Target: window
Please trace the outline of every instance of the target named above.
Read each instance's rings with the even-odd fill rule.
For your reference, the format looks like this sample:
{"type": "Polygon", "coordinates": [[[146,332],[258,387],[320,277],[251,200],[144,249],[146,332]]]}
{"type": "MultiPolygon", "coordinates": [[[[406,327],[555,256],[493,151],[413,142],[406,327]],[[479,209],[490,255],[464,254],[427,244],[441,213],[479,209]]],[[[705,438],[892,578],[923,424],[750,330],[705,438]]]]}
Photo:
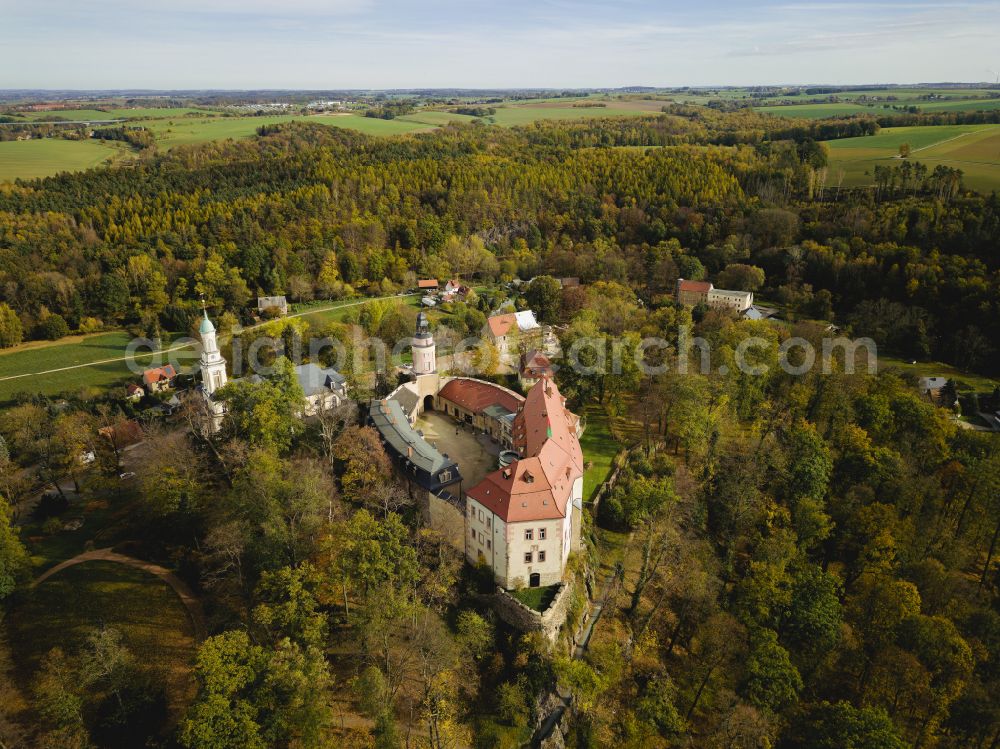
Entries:
{"type": "Polygon", "coordinates": [[[529,541],[533,540],[533,529],[526,529],[524,532],[524,540],[529,541]]]}
{"type": "Polygon", "coordinates": [[[469,513],[470,517],[474,519],[475,515],[475,508],[471,506],[469,508],[469,513]]]}
{"type": "Polygon", "coordinates": [[[486,542],[486,547],[488,550],[491,549],[491,540],[487,539],[486,542]]]}
{"type": "Polygon", "coordinates": [[[531,564],[533,560],[533,553],[529,551],[530,552],[525,552],[524,556],[524,560],[526,564],[531,564]]]}
{"type": "Polygon", "coordinates": [[[539,550],[538,555],[538,562],[540,563],[545,562],[546,554],[547,553],[543,550],[539,550]]]}
{"type": "Polygon", "coordinates": [[[449,469],[440,473],[439,479],[442,483],[450,481],[452,477],[452,473],[449,469]]]}
{"type": "Polygon", "coordinates": [[[471,535],[473,539],[474,541],[476,537],[476,531],[475,529],[471,529],[471,535]]]}
{"type": "Polygon", "coordinates": [[[540,541],[546,539],[546,529],[544,528],[539,528],[539,536],[538,536],[540,541]]]}
{"type": "Polygon", "coordinates": [[[482,510],[480,508],[479,513],[479,518],[480,522],[482,522],[484,518],[484,514],[482,510]]]}
{"type": "Polygon", "coordinates": [[[491,517],[489,516],[487,516],[486,521],[486,525],[489,530],[491,527],[491,517]]]}

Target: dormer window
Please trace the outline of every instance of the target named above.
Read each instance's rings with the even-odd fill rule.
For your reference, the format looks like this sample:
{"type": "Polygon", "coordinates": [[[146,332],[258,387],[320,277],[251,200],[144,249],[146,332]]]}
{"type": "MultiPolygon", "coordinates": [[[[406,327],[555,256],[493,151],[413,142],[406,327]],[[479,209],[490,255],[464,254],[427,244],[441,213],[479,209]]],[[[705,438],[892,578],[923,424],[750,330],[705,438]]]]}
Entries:
{"type": "Polygon", "coordinates": [[[531,484],[534,480],[533,474],[526,470],[522,476],[525,483],[531,484]]]}

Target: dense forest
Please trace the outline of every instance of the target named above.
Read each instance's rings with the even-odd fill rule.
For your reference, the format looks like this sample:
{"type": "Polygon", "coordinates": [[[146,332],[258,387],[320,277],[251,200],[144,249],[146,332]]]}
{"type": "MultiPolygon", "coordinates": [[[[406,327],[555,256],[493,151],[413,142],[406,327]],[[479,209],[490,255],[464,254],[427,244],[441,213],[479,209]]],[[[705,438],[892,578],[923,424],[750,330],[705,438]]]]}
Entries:
{"type": "Polygon", "coordinates": [[[961,189],[961,174],[917,171],[918,177],[881,175],[878,190],[839,190],[825,168],[825,153],[815,140],[837,123],[794,123],[764,115],[678,108],[678,114],[565,123],[543,122],[515,130],[453,125],[435,134],[379,141],[354,132],[297,124],[263,128],[258,139],[178,149],[128,168],[70,174],[0,190],[0,300],[15,312],[23,338],[45,336],[44,318],[58,314],[71,328],[122,325],[182,330],[196,299],[204,293],[214,310],[241,314],[255,292],[285,293],[296,301],[407,287],[415,274],[442,277],[454,274],[490,280],[545,274],[622,281],[648,299],[671,290],[675,277],[709,278],[732,262],[750,262],[767,270],[765,290],[804,300],[824,289],[839,323],[864,314],[861,304],[883,300],[901,309],[892,341],[908,341],[906,356],[931,356],[990,372],[1000,367],[996,239],[1000,226],[1000,201],[961,189]],[[672,144],[670,148],[640,150],[631,147],[672,144]]]}
{"type": "MultiPolygon", "coordinates": [[[[580,340],[605,340],[635,351],[644,336],[664,337],[677,357],[679,327],[689,325],[712,346],[712,374],[559,370],[557,384],[592,431],[605,421],[618,479],[585,512],[585,548],[568,565],[577,586],[564,639],[606,577],[616,581],[586,656],[574,659],[498,622],[481,598],[492,586],[437,534],[422,526],[376,437],[350,405],[305,424],[294,416],[303,392],[280,356],[270,376],[225,387],[228,414],[215,437],[185,408],[170,426],[147,425],[130,513],[120,513],[115,533],[183,577],[206,601],[210,634],[195,659],[196,696],[167,736],[150,736],[149,706],[164,699],[118,639],[97,632],[76,652],[51,651],[22,689],[33,707],[0,715],[0,738],[6,746],[111,747],[108,737],[192,749],[240,747],[519,747],[530,741],[557,683],[572,695],[559,735],[572,746],[806,748],[1000,747],[1000,442],[993,434],[967,429],[899,372],[786,374],[778,365],[778,345],[794,335],[816,344],[833,322],[910,358],[936,357],[988,373],[1000,369],[1000,200],[964,190],[958,176],[900,165],[874,190],[840,190],[830,185],[815,123],[796,126],[763,115],[690,110],[651,117],[537,124],[509,130],[469,124],[392,140],[301,124],[262,128],[257,139],[173,150],[126,169],[99,170],[6,187],[0,193],[0,339],[7,344],[87,326],[124,325],[143,331],[191,329],[203,294],[214,315],[238,319],[258,291],[304,300],[409,289],[416,277],[460,275],[489,287],[476,304],[455,304],[448,323],[474,333],[502,280],[536,278],[514,301],[557,327],[564,351],[580,340]],[[742,320],[727,311],[683,308],[672,300],[677,277],[753,289],[781,302],[784,322],[742,320]],[[774,344],[753,353],[764,374],[750,375],[735,365],[736,351],[749,335],[774,344]]],[[[10,507],[39,486],[73,482],[87,501],[119,487],[120,445],[98,434],[126,420],[113,402],[26,400],[0,414],[0,493],[10,507]],[[85,467],[75,457],[86,448],[96,455],[85,467]]],[[[342,335],[354,324],[395,339],[413,328],[403,309],[377,303],[324,330],[295,319],[270,323],[279,338],[342,335]]],[[[17,604],[31,564],[6,510],[0,523],[0,595],[17,604]]]]}

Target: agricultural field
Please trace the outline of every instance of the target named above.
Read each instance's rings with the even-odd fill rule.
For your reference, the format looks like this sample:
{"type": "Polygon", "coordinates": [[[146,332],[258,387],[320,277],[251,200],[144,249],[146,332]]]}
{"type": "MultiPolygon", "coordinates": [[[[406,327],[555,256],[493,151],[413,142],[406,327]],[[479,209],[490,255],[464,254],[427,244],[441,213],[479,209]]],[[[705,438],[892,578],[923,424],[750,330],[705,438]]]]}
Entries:
{"type": "Polygon", "coordinates": [[[41,121],[55,117],[59,117],[66,121],[86,120],[123,119],[135,120],[140,119],[152,119],[184,116],[188,114],[213,115],[211,110],[199,109],[188,107],[142,107],[128,108],[111,107],[98,109],[88,108],[16,113],[8,116],[16,116],[26,122],[41,121]]]}
{"type": "Polygon", "coordinates": [[[830,152],[830,184],[837,182],[842,171],[845,187],[872,184],[874,165],[896,163],[900,144],[909,143],[911,147],[911,159],[926,164],[930,170],[939,164],[962,170],[966,187],[986,191],[1000,189],[1000,125],[959,125],[887,128],[873,136],[827,141],[830,152]]]}
{"type": "Polygon", "coordinates": [[[433,125],[415,121],[384,120],[351,114],[331,115],[280,115],[262,116],[152,120],[145,123],[155,134],[158,146],[165,150],[178,145],[190,145],[226,139],[252,137],[261,126],[296,121],[315,122],[331,126],[350,128],[376,136],[393,135],[431,129],[433,125]]]}
{"type": "Polygon", "coordinates": [[[395,121],[411,122],[433,127],[442,126],[452,122],[463,123],[473,122],[476,118],[471,116],[448,111],[426,110],[418,110],[410,114],[397,117],[395,121]]]}
{"type": "Polygon", "coordinates": [[[870,107],[848,102],[840,103],[815,103],[772,106],[760,106],[754,107],[755,111],[782,117],[814,119],[867,114],[872,115],[885,114],[892,111],[881,106],[870,107]]]}
{"type": "MultiPolygon", "coordinates": [[[[224,116],[209,111],[190,108],[110,108],[105,111],[83,109],[27,113],[33,119],[53,114],[70,119],[108,119],[123,118],[146,127],[154,133],[158,147],[165,151],[176,146],[198,144],[221,140],[252,137],[261,126],[296,121],[318,122],[329,126],[354,129],[375,136],[387,136],[428,131],[452,122],[472,122],[475,117],[434,109],[420,110],[389,121],[351,113],[302,115],[224,116]]],[[[51,176],[62,171],[78,171],[112,161],[131,152],[121,144],[92,141],[74,141],[51,139],[0,143],[0,182],[51,176]]],[[[625,100],[592,99],[606,106],[581,107],[572,105],[581,99],[560,98],[498,105],[496,115],[485,118],[486,122],[503,126],[517,126],[544,119],[561,120],[611,116],[632,116],[659,112],[666,101],[633,99],[625,100]]]]}
{"type": "Polygon", "coordinates": [[[484,118],[486,122],[503,126],[525,125],[540,120],[567,120],[619,116],[637,116],[658,113],[667,102],[646,100],[614,101],[601,101],[595,100],[595,104],[603,102],[607,106],[576,106],[564,101],[497,106],[496,115],[484,118]]]}
{"type": "Polygon", "coordinates": [[[9,182],[18,178],[29,179],[51,176],[64,171],[79,171],[111,162],[127,152],[121,145],[107,141],[88,140],[78,141],[51,138],[25,141],[10,141],[0,142],[0,182],[9,182]]]}

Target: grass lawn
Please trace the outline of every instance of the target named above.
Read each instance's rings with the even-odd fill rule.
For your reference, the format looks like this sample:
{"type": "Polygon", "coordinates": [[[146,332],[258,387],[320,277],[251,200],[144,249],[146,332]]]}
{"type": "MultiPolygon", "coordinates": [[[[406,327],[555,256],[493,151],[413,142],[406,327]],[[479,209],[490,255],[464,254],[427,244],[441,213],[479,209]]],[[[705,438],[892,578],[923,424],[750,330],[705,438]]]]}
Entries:
{"type": "Polygon", "coordinates": [[[960,392],[970,390],[979,393],[992,393],[995,387],[1000,386],[1000,380],[962,371],[951,365],[938,362],[918,362],[912,365],[909,360],[904,360],[879,353],[878,360],[879,372],[894,369],[919,377],[940,376],[955,380],[957,388],[960,392]]]}
{"type": "Polygon", "coordinates": [[[113,161],[129,151],[107,141],[87,140],[81,141],[65,140],[58,137],[23,141],[10,141],[0,142],[0,182],[12,181],[18,178],[31,179],[52,176],[61,172],[83,170],[113,161]]]}
{"type": "Polygon", "coordinates": [[[178,598],[166,584],[145,572],[110,562],[91,561],[66,569],[33,589],[18,594],[5,621],[17,680],[25,692],[38,668],[40,660],[51,648],[59,646],[69,653],[77,653],[91,630],[110,625],[121,631],[124,641],[143,668],[154,674],[156,681],[165,688],[171,714],[176,719],[193,696],[195,685],[189,673],[195,650],[194,632],[189,616],[178,598]]]}
{"type": "MultiPolygon", "coordinates": [[[[27,392],[54,395],[79,392],[88,388],[105,388],[136,378],[124,361],[111,362],[34,376],[20,376],[13,379],[3,379],[19,375],[25,375],[126,356],[126,347],[131,338],[124,330],[85,336],[76,336],[66,341],[33,343],[0,353],[0,403],[10,400],[16,393],[27,392]]],[[[173,353],[183,363],[193,358],[194,349],[173,353]]],[[[152,363],[152,355],[137,356],[134,361],[142,367],[152,363]]]]}
{"type": "MultiPolygon", "coordinates": [[[[328,322],[343,322],[352,313],[359,313],[365,304],[375,300],[366,298],[352,298],[339,303],[322,302],[294,305],[293,314],[298,314],[312,326],[320,327],[328,322]],[[310,307],[316,307],[316,311],[310,311],[310,307]]],[[[392,297],[385,301],[401,304],[405,306],[420,307],[420,295],[413,294],[404,296],[392,297]]]]}
{"type": "Polygon", "coordinates": [[[612,437],[606,412],[599,406],[588,406],[583,413],[586,419],[586,429],[580,441],[585,463],[591,463],[590,467],[585,469],[584,475],[583,494],[584,501],[589,501],[595,491],[606,479],[609,474],[619,446],[612,437]]]}
{"type": "Polygon", "coordinates": [[[527,606],[537,611],[541,612],[545,611],[555,597],[558,586],[555,585],[541,587],[527,588],[511,591],[511,595],[527,606]]]}
{"type": "Polygon", "coordinates": [[[872,136],[826,141],[830,151],[830,174],[827,184],[836,184],[842,171],[846,187],[873,184],[874,167],[879,164],[893,166],[901,162],[897,157],[900,144],[909,143],[911,147],[911,160],[924,163],[931,172],[938,163],[962,170],[966,187],[986,191],[1000,188],[1000,125],[956,125],[952,126],[923,126],[887,128],[872,136]]]}
{"type": "Polygon", "coordinates": [[[600,579],[604,579],[607,575],[612,573],[619,562],[624,562],[628,548],[629,534],[625,532],[615,531],[600,526],[594,521],[594,535],[600,562],[600,579]]]}
{"type": "MultiPolygon", "coordinates": [[[[83,519],[83,524],[77,530],[62,530],[48,535],[42,531],[43,522],[29,517],[21,529],[21,538],[28,552],[32,565],[32,574],[37,576],[56,564],[71,558],[87,550],[89,545],[96,548],[112,546],[121,540],[126,526],[125,520],[131,511],[131,504],[134,500],[133,485],[129,481],[114,485],[100,497],[82,500],[70,494],[70,507],[58,517],[64,523],[76,519],[83,519]]],[[[48,492],[52,487],[44,487],[48,492]]]]}

